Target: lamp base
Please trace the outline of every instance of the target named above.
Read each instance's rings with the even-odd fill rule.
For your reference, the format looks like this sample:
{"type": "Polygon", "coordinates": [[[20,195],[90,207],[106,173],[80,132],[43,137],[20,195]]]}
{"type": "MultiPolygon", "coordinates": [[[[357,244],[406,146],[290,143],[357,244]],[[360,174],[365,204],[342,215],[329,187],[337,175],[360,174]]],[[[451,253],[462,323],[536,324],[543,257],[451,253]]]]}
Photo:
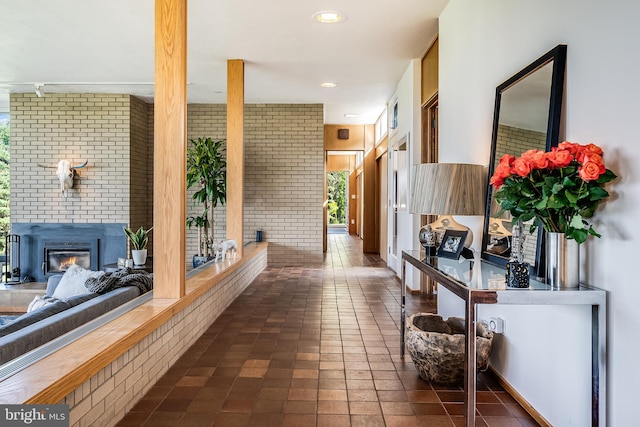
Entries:
{"type": "Polygon", "coordinates": [[[473,234],[471,229],[459,223],[450,215],[439,215],[437,220],[430,224],[433,230],[437,232],[441,237],[444,232],[448,229],[468,231],[468,233],[464,243],[465,248],[469,248],[473,240],[473,234]]]}

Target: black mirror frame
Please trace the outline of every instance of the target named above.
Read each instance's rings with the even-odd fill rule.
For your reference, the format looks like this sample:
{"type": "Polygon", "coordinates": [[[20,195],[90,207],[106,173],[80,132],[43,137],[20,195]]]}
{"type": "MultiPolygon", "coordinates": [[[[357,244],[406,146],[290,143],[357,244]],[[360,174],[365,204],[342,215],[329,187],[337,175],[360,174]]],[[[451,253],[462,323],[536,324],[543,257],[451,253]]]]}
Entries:
{"type": "MultiPolygon", "coordinates": [[[[558,145],[563,101],[567,45],[560,44],[539,58],[507,80],[496,88],[490,160],[488,171],[489,179],[494,171],[496,159],[495,160],[501,97],[504,91],[548,63],[553,61],[553,65],[549,109],[546,140],[546,152],[558,145]]],[[[508,259],[504,257],[494,255],[484,250],[489,242],[489,226],[491,214],[492,186],[488,182],[481,255],[482,259],[497,265],[505,267],[508,259]]],[[[536,246],[535,265],[531,266],[531,273],[538,277],[544,277],[545,273],[544,256],[544,233],[539,231],[536,246]]]]}

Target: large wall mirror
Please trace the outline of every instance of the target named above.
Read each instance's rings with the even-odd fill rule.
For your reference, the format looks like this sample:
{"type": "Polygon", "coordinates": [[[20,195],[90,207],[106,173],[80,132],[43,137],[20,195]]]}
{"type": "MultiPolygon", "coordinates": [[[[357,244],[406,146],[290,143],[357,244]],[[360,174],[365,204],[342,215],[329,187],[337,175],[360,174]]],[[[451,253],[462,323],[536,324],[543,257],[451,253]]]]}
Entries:
{"type": "MultiPolygon", "coordinates": [[[[558,45],[496,88],[496,93],[489,173],[490,177],[503,154],[510,154],[518,156],[525,151],[532,149],[547,151],[558,144],[564,84],[566,57],[566,45],[558,45]]],[[[511,240],[512,218],[508,212],[500,214],[500,208],[493,198],[493,189],[490,184],[488,188],[482,248],[482,258],[495,264],[504,266],[511,256],[511,240]]],[[[533,274],[539,277],[544,276],[543,232],[540,226],[533,234],[529,233],[529,227],[525,223],[525,261],[530,263],[533,274]]]]}

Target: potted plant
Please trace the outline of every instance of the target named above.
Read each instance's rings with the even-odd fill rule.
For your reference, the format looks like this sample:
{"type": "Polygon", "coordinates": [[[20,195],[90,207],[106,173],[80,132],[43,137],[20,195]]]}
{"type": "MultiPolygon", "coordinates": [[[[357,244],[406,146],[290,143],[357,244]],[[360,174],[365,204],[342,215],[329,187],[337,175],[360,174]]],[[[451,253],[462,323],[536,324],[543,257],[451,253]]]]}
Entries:
{"type": "Polygon", "coordinates": [[[134,261],[134,265],[144,265],[146,262],[147,254],[148,234],[152,231],[153,227],[146,230],[141,226],[138,230],[134,232],[133,230],[127,227],[123,227],[124,232],[129,239],[132,248],[131,251],[132,257],[134,261]]]}
{"type": "Polygon", "coordinates": [[[202,206],[201,215],[192,215],[187,218],[187,225],[190,229],[193,225],[198,227],[198,254],[194,256],[193,263],[194,267],[213,259],[212,245],[213,241],[213,209],[219,204],[223,205],[226,200],[226,161],[223,151],[225,140],[216,140],[208,137],[189,140],[192,146],[187,149],[187,189],[197,185],[198,189],[192,196],[193,200],[202,206]]]}
{"type": "Polygon", "coordinates": [[[603,159],[604,152],[599,146],[592,144],[585,145],[564,141],[548,152],[533,150],[526,151],[519,157],[504,154],[495,170],[490,182],[496,189],[495,198],[502,210],[498,216],[507,211],[512,215],[514,223],[531,221],[530,232],[535,231],[539,222],[546,233],[546,247],[547,283],[554,287],[577,287],[579,283],[579,245],[585,241],[589,235],[601,237],[588,219],[592,217],[601,202],[605,201],[609,194],[603,186],[616,178],[615,173],[605,167],[603,159]]]}

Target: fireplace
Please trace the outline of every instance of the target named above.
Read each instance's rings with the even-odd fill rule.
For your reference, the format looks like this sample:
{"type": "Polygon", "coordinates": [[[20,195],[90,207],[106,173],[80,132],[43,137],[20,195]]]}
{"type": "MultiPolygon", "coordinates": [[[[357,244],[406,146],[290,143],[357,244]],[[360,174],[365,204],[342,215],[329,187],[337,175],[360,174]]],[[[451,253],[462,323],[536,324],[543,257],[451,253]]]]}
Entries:
{"type": "Polygon", "coordinates": [[[20,257],[22,276],[28,276],[39,282],[45,282],[51,275],[64,273],[68,267],[74,263],[84,268],[95,270],[102,270],[105,264],[116,263],[119,257],[126,257],[126,237],[123,231],[124,224],[82,223],[12,223],[12,232],[21,236],[20,257]]]}
{"type": "Polygon", "coordinates": [[[70,267],[74,265],[87,269],[95,270],[98,266],[92,264],[92,245],[90,242],[44,242],[43,269],[45,278],[52,274],[64,273],[70,267]]]}

